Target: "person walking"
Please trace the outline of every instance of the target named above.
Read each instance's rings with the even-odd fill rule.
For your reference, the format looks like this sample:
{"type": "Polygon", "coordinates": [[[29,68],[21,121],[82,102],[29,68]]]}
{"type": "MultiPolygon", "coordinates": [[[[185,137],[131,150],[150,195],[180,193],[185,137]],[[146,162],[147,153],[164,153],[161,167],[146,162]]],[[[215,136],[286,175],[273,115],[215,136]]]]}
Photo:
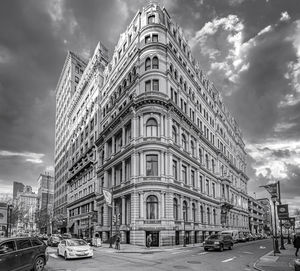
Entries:
{"type": "Polygon", "coordinates": [[[300,246],[300,233],[296,233],[293,243],[293,244],[296,249],[295,255],[297,258],[299,250],[300,246]]]}
{"type": "Polygon", "coordinates": [[[147,236],[146,243],[147,248],[150,248],[151,247],[152,239],[152,235],[150,234],[147,236]]]}
{"type": "Polygon", "coordinates": [[[117,235],[116,240],[115,249],[120,250],[120,237],[121,236],[117,235]]]}

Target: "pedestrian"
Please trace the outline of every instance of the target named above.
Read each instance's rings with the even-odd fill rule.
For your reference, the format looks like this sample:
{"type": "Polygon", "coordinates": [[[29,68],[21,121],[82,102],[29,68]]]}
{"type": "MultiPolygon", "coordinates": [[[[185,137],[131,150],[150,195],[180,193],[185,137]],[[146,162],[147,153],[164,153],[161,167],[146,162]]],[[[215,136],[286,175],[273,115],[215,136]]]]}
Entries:
{"type": "Polygon", "coordinates": [[[147,236],[146,243],[147,248],[150,248],[151,247],[152,239],[152,235],[150,234],[147,236]]]}
{"type": "Polygon", "coordinates": [[[300,233],[296,233],[293,243],[293,244],[296,249],[295,255],[296,257],[298,256],[298,252],[300,247],[300,233]]]}
{"type": "Polygon", "coordinates": [[[115,249],[120,250],[120,237],[121,236],[117,235],[115,245],[115,249]]]}

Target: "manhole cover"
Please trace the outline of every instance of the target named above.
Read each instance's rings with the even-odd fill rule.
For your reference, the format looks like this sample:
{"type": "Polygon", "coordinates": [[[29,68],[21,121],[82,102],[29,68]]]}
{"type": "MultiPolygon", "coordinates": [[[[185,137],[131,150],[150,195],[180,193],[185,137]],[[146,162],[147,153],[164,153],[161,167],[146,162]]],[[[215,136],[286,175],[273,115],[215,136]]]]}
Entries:
{"type": "Polygon", "coordinates": [[[186,266],[172,266],[176,269],[186,269],[186,266]]]}
{"type": "Polygon", "coordinates": [[[187,261],[187,263],[192,264],[201,264],[201,262],[199,261],[187,261]]]}

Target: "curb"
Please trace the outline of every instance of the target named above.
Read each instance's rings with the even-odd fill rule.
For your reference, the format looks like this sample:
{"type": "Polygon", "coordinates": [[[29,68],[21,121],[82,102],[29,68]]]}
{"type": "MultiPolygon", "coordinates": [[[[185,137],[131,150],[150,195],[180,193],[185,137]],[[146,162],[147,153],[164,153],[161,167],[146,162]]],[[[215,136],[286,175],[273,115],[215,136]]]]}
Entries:
{"type": "Polygon", "coordinates": [[[262,269],[259,267],[257,265],[261,258],[270,254],[274,251],[272,249],[271,251],[267,253],[260,257],[259,258],[259,259],[255,261],[253,265],[254,269],[258,270],[259,271],[264,271],[264,269],[262,269]]]}

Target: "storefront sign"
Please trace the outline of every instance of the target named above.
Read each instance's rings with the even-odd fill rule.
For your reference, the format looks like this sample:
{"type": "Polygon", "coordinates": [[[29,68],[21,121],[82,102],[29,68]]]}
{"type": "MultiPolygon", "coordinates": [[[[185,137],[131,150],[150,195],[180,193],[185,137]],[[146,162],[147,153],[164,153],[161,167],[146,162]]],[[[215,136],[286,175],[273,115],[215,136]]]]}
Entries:
{"type": "Polygon", "coordinates": [[[288,204],[283,204],[285,205],[278,205],[277,207],[277,211],[279,220],[289,220],[288,204]]]}

